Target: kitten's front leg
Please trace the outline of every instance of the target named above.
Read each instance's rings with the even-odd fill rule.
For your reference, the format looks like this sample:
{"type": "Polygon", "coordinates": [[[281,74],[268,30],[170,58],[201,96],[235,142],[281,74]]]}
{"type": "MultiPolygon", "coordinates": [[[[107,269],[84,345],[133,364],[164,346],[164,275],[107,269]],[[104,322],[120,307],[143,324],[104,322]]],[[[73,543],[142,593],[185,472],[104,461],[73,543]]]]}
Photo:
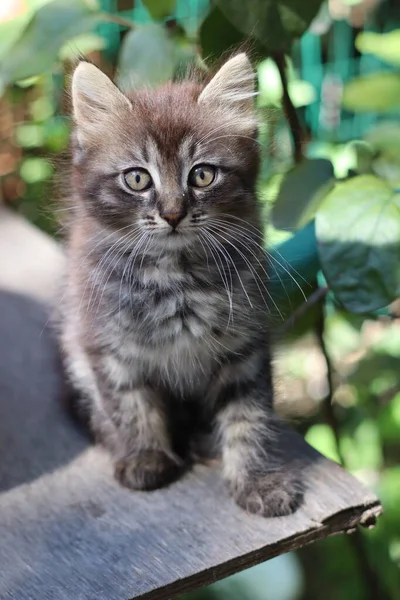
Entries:
{"type": "Polygon", "coordinates": [[[259,377],[255,382],[237,382],[221,390],[221,398],[224,404],[217,417],[222,448],[223,472],[229,488],[236,502],[247,511],[267,517],[281,516],[293,513],[300,503],[302,496],[301,485],[295,474],[289,470],[280,457],[273,425],[274,417],[271,410],[272,400],[272,393],[269,382],[259,377]]]}
{"type": "Polygon", "coordinates": [[[98,431],[103,442],[110,450],[114,460],[116,478],[125,487],[141,490],[152,490],[168,484],[177,478],[182,470],[182,460],[173,452],[166,411],[162,397],[155,391],[147,387],[113,387],[102,376],[98,380],[100,394],[93,413],[93,427],[98,431]]]}

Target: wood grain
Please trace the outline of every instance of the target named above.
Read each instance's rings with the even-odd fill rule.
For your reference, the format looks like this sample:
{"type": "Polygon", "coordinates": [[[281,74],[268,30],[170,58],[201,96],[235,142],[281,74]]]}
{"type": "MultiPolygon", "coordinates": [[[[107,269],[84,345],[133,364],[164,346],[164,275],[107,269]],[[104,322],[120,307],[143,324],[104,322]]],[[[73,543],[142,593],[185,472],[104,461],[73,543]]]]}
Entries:
{"type": "Polygon", "coordinates": [[[290,550],[332,534],[352,531],[359,524],[371,526],[381,510],[378,499],[346,472],[314,451],[294,432],[282,431],[281,441],[288,463],[300,473],[305,486],[304,503],[291,517],[269,519],[248,515],[234,505],[227,493],[217,470],[199,465],[180,481],[165,490],[148,493],[133,493],[120,487],[114,482],[108,457],[100,449],[91,446],[62,411],[63,381],[55,345],[47,325],[48,311],[31,299],[0,291],[0,598],[18,600],[91,600],[168,599],[290,550]]]}

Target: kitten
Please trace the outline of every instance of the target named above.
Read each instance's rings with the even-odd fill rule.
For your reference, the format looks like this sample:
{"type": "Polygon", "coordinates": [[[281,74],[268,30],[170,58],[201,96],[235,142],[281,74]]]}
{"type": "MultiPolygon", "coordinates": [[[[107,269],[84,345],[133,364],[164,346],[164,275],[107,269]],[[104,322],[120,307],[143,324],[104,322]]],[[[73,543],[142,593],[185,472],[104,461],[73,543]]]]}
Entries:
{"type": "Polygon", "coordinates": [[[112,455],[117,480],[131,489],[150,490],[174,481],[185,468],[203,436],[212,435],[221,451],[224,477],[237,503],[246,509],[266,516],[288,514],[299,502],[297,487],[280,463],[274,435],[273,397],[267,323],[267,267],[262,245],[262,227],[255,191],[259,162],[254,104],[255,76],[246,54],[239,54],[227,61],[206,86],[188,81],[122,94],[102,72],[89,63],[80,63],[73,76],[72,93],[75,124],[72,178],[75,208],[68,234],[68,267],[62,311],[61,338],[70,377],[88,411],[93,430],[112,455]]]}

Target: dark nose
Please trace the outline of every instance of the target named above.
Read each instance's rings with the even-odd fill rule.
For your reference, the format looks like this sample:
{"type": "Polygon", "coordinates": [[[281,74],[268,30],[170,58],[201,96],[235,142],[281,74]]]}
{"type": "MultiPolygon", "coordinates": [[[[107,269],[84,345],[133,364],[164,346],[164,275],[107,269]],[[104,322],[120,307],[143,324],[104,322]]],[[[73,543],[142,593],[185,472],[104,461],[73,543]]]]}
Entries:
{"type": "Polygon", "coordinates": [[[178,212],[161,213],[161,217],[170,225],[175,229],[181,220],[186,216],[187,212],[187,211],[183,210],[178,212]]]}

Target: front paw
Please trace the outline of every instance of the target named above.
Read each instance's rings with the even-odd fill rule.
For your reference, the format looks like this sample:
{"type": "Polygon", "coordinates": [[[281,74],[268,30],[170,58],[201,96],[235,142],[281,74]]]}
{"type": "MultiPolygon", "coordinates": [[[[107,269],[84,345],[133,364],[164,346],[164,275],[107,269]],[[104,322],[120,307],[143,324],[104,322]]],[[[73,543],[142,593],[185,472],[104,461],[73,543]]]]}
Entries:
{"type": "Polygon", "coordinates": [[[274,517],[290,515],[297,510],[301,503],[303,498],[303,491],[300,481],[295,477],[287,473],[272,472],[261,475],[248,476],[244,482],[236,482],[230,485],[232,495],[239,506],[245,509],[247,512],[265,517],[274,517]]]}
{"type": "Polygon", "coordinates": [[[153,490],[167,485],[177,479],[182,471],[182,465],[180,461],[168,455],[164,452],[160,450],[144,450],[115,462],[115,478],[125,487],[136,490],[153,490]]]}

